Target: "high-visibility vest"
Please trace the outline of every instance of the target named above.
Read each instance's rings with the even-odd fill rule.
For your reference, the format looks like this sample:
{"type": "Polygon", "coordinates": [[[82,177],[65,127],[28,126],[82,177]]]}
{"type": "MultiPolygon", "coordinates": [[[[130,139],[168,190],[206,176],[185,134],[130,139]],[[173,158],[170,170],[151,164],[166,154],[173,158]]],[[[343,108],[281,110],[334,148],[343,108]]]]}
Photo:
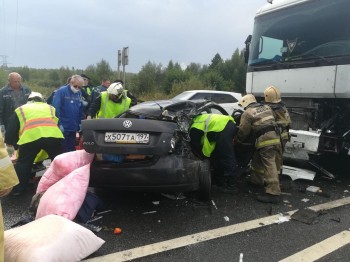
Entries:
{"type": "Polygon", "coordinates": [[[2,191],[10,188],[18,184],[19,182],[17,175],[11,160],[8,154],[3,138],[1,131],[0,134],[0,191],[2,191]]]}
{"type": "Polygon", "coordinates": [[[204,132],[204,134],[202,138],[201,139],[201,144],[203,145],[202,150],[203,155],[207,157],[210,157],[215,148],[217,142],[213,141],[209,141],[207,137],[207,133],[210,132],[221,132],[225,127],[230,120],[234,123],[235,123],[234,119],[230,116],[215,114],[202,114],[195,117],[194,116],[193,122],[191,126],[191,128],[195,128],[204,132]]]}
{"type": "Polygon", "coordinates": [[[98,118],[113,118],[129,109],[131,103],[131,99],[128,97],[123,97],[121,103],[116,103],[109,99],[109,96],[106,90],[105,92],[101,92],[101,102],[100,109],[97,115],[98,118]]]}
{"type": "Polygon", "coordinates": [[[18,145],[29,143],[44,137],[64,138],[62,133],[57,125],[58,119],[55,115],[55,108],[45,103],[41,102],[35,102],[26,104],[16,109],[15,111],[20,122],[19,137],[18,145]]]}

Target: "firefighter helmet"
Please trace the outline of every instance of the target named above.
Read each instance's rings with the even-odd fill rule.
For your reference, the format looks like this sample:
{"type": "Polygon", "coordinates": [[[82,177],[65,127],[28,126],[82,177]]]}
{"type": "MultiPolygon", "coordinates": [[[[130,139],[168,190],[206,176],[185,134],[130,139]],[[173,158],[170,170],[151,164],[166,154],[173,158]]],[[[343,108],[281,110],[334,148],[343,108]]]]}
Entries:
{"type": "Polygon", "coordinates": [[[252,103],[256,103],[257,102],[255,96],[251,94],[246,94],[248,95],[243,96],[239,102],[239,105],[243,107],[244,108],[245,108],[252,103]]]}
{"type": "Polygon", "coordinates": [[[122,94],[123,94],[124,89],[121,83],[117,82],[119,83],[113,83],[108,87],[107,92],[109,94],[115,95],[118,96],[122,94]]]}
{"type": "Polygon", "coordinates": [[[277,103],[281,101],[281,95],[280,91],[277,87],[273,86],[270,86],[266,88],[264,92],[265,102],[270,103],[277,103]]]}

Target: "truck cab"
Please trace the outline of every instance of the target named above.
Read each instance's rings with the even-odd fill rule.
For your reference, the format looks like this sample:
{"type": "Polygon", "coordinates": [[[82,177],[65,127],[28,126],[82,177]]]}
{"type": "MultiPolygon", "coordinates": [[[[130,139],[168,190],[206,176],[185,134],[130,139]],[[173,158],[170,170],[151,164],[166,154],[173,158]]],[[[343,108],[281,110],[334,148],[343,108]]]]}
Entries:
{"type": "Polygon", "coordinates": [[[248,63],[246,79],[246,92],[254,94],[257,98],[263,99],[263,93],[266,87],[273,85],[281,89],[282,99],[288,109],[292,120],[290,141],[286,144],[285,156],[300,159],[308,159],[312,155],[332,154],[346,156],[350,155],[350,0],[273,0],[258,10],[255,17],[253,33],[246,41],[248,63]]]}

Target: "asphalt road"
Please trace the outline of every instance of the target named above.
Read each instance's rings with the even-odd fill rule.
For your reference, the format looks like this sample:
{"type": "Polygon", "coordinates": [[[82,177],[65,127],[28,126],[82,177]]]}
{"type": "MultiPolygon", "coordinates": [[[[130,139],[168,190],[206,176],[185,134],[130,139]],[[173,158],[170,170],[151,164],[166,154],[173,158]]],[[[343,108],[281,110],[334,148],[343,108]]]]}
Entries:
{"type": "MultiPolygon", "coordinates": [[[[112,210],[104,214],[102,219],[93,223],[102,227],[101,231],[96,234],[107,242],[100,249],[89,257],[90,261],[119,261],[115,255],[104,256],[118,252],[125,262],[139,252],[141,255],[133,261],[239,261],[240,254],[244,255],[242,261],[280,261],[321,242],[331,237],[338,236],[342,231],[349,232],[350,225],[349,205],[343,203],[340,207],[320,208],[324,211],[314,212],[314,218],[310,224],[291,219],[282,223],[276,222],[289,219],[288,213],[317,205],[341,200],[346,201],[350,195],[350,175],[345,172],[337,175],[336,179],[330,180],[319,172],[313,181],[307,180],[299,180],[291,181],[289,177],[283,175],[281,181],[283,188],[283,202],[276,204],[264,204],[256,201],[255,197],[258,190],[248,187],[242,182],[240,195],[224,194],[213,189],[212,202],[204,203],[198,201],[193,193],[187,193],[184,199],[171,199],[161,194],[133,192],[115,192],[111,190],[95,191],[104,200],[104,210],[112,210]],[[319,195],[306,190],[310,185],[320,187],[323,194],[319,195]],[[120,227],[124,231],[119,235],[113,234],[114,227],[120,227]],[[146,253],[151,249],[144,246],[153,244],[151,253],[146,253]],[[129,249],[141,248],[134,250],[129,249]],[[257,219],[261,219],[253,223],[257,219]]],[[[11,225],[28,215],[28,207],[36,186],[32,186],[24,195],[16,197],[9,196],[2,199],[5,229],[9,229],[11,225]]],[[[350,256],[349,242],[345,242],[345,247],[334,247],[332,251],[326,252],[323,245],[318,249],[312,250],[313,255],[325,252],[317,261],[348,261],[350,256]]],[[[300,219],[305,219],[307,215],[300,213],[300,219]]],[[[329,242],[337,244],[341,242],[336,239],[329,242]]],[[[328,242],[325,246],[332,246],[328,242]]]]}

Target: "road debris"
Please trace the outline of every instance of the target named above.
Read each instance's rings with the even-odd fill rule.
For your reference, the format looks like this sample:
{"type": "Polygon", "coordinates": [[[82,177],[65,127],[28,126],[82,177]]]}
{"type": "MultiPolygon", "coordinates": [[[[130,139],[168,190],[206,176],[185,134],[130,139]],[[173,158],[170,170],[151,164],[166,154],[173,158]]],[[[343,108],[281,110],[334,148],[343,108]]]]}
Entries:
{"type": "Polygon", "coordinates": [[[310,170],[293,167],[289,166],[283,165],[282,174],[285,175],[289,176],[293,181],[297,179],[300,179],[313,180],[316,174],[316,172],[310,170]]]}
{"type": "Polygon", "coordinates": [[[340,223],[341,219],[340,221],[340,217],[336,218],[331,218],[330,220],[334,221],[338,223],[340,223]]]}
{"type": "Polygon", "coordinates": [[[160,201],[153,201],[151,202],[155,205],[159,205],[160,203],[160,201]]]}
{"type": "Polygon", "coordinates": [[[169,199],[174,200],[179,200],[186,199],[186,196],[183,195],[183,193],[167,194],[169,193],[162,193],[161,195],[169,199]]]}
{"type": "Polygon", "coordinates": [[[216,210],[218,209],[214,201],[212,199],[211,202],[212,204],[216,210]]]}
{"type": "Polygon", "coordinates": [[[113,233],[117,235],[122,233],[122,229],[118,227],[114,228],[114,229],[113,233]]]}
{"type": "Polygon", "coordinates": [[[319,213],[310,209],[306,208],[304,209],[298,210],[298,211],[294,213],[291,217],[292,219],[303,223],[311,225],[316,223],[316,219],[319,215],[319,213]]]}
{"type": "Polygon", "coordinates": [[[106,211],[102,211],[95,213],[98,215],[104,214],[112,211],[113,210],[104,210],[106,211]]]}
{"type": "Polygon", "coordinates": [[[310,186],[306,188],[306,192],[307,191],[315,193],[319,191],[320,191],[320,187],[312,186],[310,186]]]}
{"type": "Polygon", "coordinates": [[[158,212],[156,211],[148,211],[146,212],[141,213],[143,214],[150,214],[158,212]]]}
{"type": "Polygon", "coordinates": [[[90,219],[86,222],[87,224],[101,219],[104,217],[102,216],[96,216],[90,219]]]}
{"type": "Polygon", "coordinates": [[[336,178],[335,177],[334,175],[322,167],[316,163],[312,161],[309,161],[309,165],[310,164],[316,168],[329,178],[332,179],[336,178]]]}
{"type": "Polygon", "coordinates": [[[275,222],[278,224],[285,223],[283,222],[287,222],[291,219],[290,218],[289,216],[285,216],[281,213],[280,213],[277,221],[275,222]]]}
{"type": "Polygon", "coordinates": [[[226,222],[230,222],[228,221],[230,220],[228,216],[225,216],[224,218],[226,222]]]}
{"type": "Polygon", "coordinates": [[[329,194],[325,192],[319,191],[315,193],[316,195],[328,198],[330,198],[330,194],[329,194]]]}
{"type": "Polygon", "coordinates": [[[306,203],[306,202],[310,201],[310,200],[306,198],[302,198],[304,199],[301,199],[301,201],[306,203]]]}

